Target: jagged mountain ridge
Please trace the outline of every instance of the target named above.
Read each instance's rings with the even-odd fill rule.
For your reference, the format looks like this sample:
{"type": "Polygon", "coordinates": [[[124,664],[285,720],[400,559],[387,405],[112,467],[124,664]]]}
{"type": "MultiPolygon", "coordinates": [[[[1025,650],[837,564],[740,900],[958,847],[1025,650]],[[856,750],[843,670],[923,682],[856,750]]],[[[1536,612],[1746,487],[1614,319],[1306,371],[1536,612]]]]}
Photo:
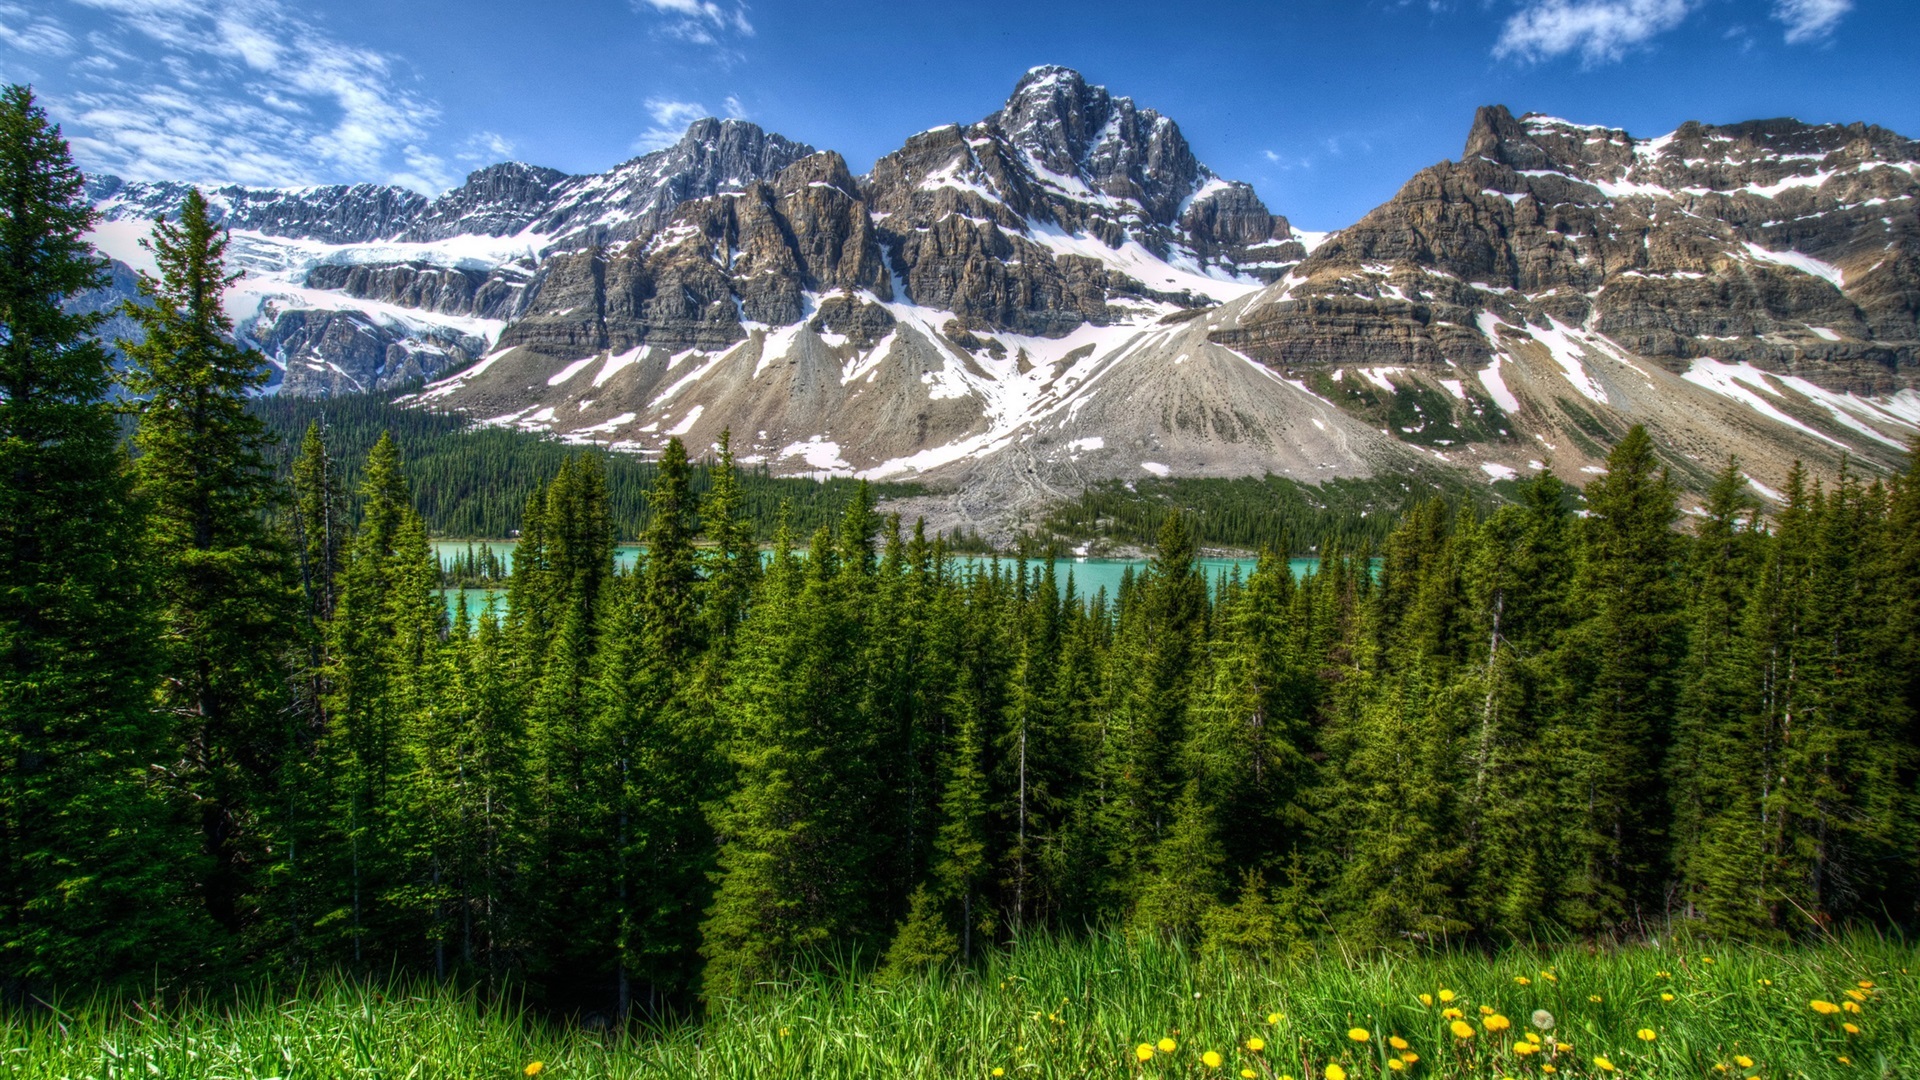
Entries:
{"type": "MultiPolygon", "coordinates": [[[[1543,466],[1591,469],[1628,423],[1648,422],[1690,484],[1737,450],[1764,491],[1793,457],[1891,464],[1920,416],[1914,380],[1916,298],[1915,143],[1877,128],[1768,121],[1720,127],[1690,124],[1657,139],[1488,107],[1477,115],[1461,158],[1421,171],[1396,197],[1316,248],[1243,186],[1220,180],[1196,160],[1174,123],[1059,68],[1034,68],[987,119],[923,132],[855,178],[836,153],[808,153],[709,196],[685,198],[633,239],[428,264],[325,261],[306,272],[309,292],[404,301],[408,309],[495,320],[464,355],[485,358],[428,388],[418,400],[496,422],[647,454],[674,434],[706,447],[728,428],[745,455],[784,471],[922,478],[945,491],[934,517],[990,526],[1022,505],[1073,494],[1088,480],[1157,474],[1345,476],[1432,465],[1497,480],[1543,466]]],[[[465,235],[438,244],[492,251],[465,235]]],[[[476,197],[472,220],[496,212],[476,197]]]]}

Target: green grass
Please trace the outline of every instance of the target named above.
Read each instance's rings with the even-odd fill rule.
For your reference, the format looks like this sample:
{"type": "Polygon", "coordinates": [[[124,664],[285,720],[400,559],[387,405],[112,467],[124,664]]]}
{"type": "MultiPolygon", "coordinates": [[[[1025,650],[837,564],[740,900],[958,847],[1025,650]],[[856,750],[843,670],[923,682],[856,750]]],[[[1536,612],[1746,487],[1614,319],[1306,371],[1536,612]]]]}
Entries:
{"type": "Polygon", "coordinates": [[[541,1020],[448,989],[378,990],[337,980],[285,991],[258,990],[227,1002],[169,1007],[74,1002],[6,1019],[1,1074],[12,1077],[375,1078],[518,1078],[536,1060],[544,1077],[779,1077],[990,1078],[997,1067],[1008,1077],[1241,1077],[1327,1080],[1334,1061],[1351,1077],[1547,1077],[1647,1077],[1891,1077],[1920,1075],[1920,996],[1912,947],[1876,937],[1790,950],[1638,946],[1598,952],[1576,947],[1500,954],[1323,955],[1301,964],[1202,961],[1173,946],[1097,938],[1072,944],[1045,943],[993,959],[978,969],[890,989],[863,978],[807,977],[715,1010],[705,1021],[608,1035],[541,1020]],[[1550,1010],[1557,1022],[1545,1039],[1572,1047],[1522,1058],[1512,1053],[1536,1009],[1550,1010]],[[1449,1035],[1441,1001],[1421,1002],[1448,989],[1476,1033],[1469,1041],[1449,1035]],[[1876,984],[1857,1013],[1819,1016],[1810,1001],[1843,1002],[1862,979],[1876,984]],[[1407,1039],[1419,1061],[1399,1072],[1386,1069],[1389,1035],[1407,1039]],[[1134,1047],[1165,1038],[1178,1048],[1139,1064],[1134,1047]],[[1490,1034],[1481,1006],[1512,1019],[1512,1029],[1490,1034]],[[1210,1069],[1202,1054],[1221,1053],[1224,1067],[1210,1069]],[[1593,1062],[1606,1056],[1618,1071],[1608,1075],[1593,1062]]]}

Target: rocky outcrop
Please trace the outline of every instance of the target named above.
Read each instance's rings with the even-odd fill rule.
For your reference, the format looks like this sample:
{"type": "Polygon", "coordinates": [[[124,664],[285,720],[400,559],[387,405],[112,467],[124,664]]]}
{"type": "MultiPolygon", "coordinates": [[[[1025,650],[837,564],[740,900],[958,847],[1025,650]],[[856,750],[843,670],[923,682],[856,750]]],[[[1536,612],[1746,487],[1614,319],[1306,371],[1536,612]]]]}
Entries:
{"type": "Polygon", "coordinates": [[[410,333],[379,324],[360,312],[298,309],[265,311],[253,334],[254,344],[282,371],[282,392],[308,396],[323,396],[351,392],[392,390],[426,381],[469,364],[487,349],[486,339],[447,330],[410,328],[410,333]]]}
{"type": "Polygon", "coordinates": [[[1580,326],[1681,373],[1704,357],[1803,376],[1836,390],[1881,393],[1911,384],[1920,369],[1920,337],[1915,325],[1920,145],[1878,128],[1765,121],[1720,127],[1691,123],[1662,138],[1637,141],[1626,133],[1488,107],[1477,113],[1462,158],[1422,171],[1388,202],[1328,241],[1292,271],[1295,282],[1232,340],[1274,363],[1383,363],[1403,344],[1400,362],[1468,362],[1491,345],[1467,346],[1457,329],[1445,332],[1456,346],[1427,348],[1406,306],[1427,294],[1445,297],[1450,308],[1433,308],[1432,326],[1472,328],[1482,312],[1510,325],[1580,326]]]}
{"type": "Polygon", "coordinates": [[[307,288],[336,291],[355,298],[373,300],[398,307],[446,314],[505,320],[514,314],[522,290],[531,279],[534,267],[523,263],[511,263],[489,271],[418,263],[386,264],[323,264],[311,268],[303,279],[307,288]]]}

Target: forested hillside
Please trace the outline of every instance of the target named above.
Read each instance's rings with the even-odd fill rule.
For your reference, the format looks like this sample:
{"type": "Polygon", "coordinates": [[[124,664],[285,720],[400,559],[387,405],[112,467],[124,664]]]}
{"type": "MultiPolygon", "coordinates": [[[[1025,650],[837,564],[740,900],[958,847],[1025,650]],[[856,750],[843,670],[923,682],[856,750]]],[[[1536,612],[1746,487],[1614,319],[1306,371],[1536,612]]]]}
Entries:
{"type": "Polygon", "coordinates": [[[675,440],[651,474],[644,525],[592,453],[531,473],[506,613],[446,611],[414,466],[395,437],[378,436],[349,486],[338,448],[310,424],[283,484],[266,424],[246,406],[261,358],[234,345],[219,299],[225,242],[197,193],[153,239],[159,274],[143,283],[143,343],[129,349],[137,457],[119,453],[106,350],[57,301],[95,281],[77,170],[25,90],[0,101],[0,191],[15,210],[0,229],[0,391],[0,979],[18,996],[96,984],[213,984],[300,969],[403,974],[521,988],[532,1001],[617,1015],[733,997],[796,966],[877,964],[887,979],[979,958],[1035,934],[1115,927],[1220,952],[1284,953],[1325,937],[1358,947],[1698,933],[1779,943],[1849,926],[1911,927],[1920,895],[1914,710],[1920,703],[1920,466],[1890,480],[1794,474],[1777,513],[1762,514],[1729,461],[1701,517],[1681,523],[1675,489],[1643,429],[1622,437],[1576,511],[1561,480],[1542,472],[1491,513],[1428,500],[1401,516],[1382,545],[1326,543],[1317,572],[1295,580],[1278,552],[1210,596],[1185,516],[1162,517],[1152,566],[1113,594],[1088,596],[1017,560],[964,571],[913,524],[880,516],[864,484],[831,523],[757,533],[747,482],[724,451],[702,476],[675,440]],[[647,554],[617,573],[612,543],[636,530],[647,554]]]}

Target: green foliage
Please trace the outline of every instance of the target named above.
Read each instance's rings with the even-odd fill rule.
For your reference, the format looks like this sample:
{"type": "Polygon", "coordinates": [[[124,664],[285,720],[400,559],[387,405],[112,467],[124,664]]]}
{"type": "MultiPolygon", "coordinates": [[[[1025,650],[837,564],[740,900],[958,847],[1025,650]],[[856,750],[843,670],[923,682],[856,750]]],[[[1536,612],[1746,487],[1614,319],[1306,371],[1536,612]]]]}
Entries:
{"type": "Polygon", "coordinates": [[[1441,496],[1452,506],[1487,507],[1492,501],[1487,491],[1447,477],[1418,474],[1365,480],[1331,479],[1314,486],[1270,474],[1263,478],[1141,478],[1131,481],[1106,481],[1087,487],[1077,500],[1050,511],[1039,526],[1040,537],[1057,537],[1060,549],[1082,540],[1151,546],[1168,512],[1183,511],[1198,545],[1310,555],[1330,541],[1350,550],[1363,542],[1382,543],[1398,516],[1430,497],[1441,496]]]}
{"type": "Polygon", "coordinates": [[[93,336],[102,316],[68,315],[61,302],[102,279],[102,265],[83,240],[94,220],[64,140],[25,87],[10,86],[0,93],[0,418],[0,982],[10,996],[43,991],[58,983],[135,980],[156,965],[172,972],[195,969],[209,940],[204,911],[193,902],[191,882],[205,872],[164,770],[177,752],[169,715],[152,707],[158,666],[151,566],[112,407],[105,400],[110,378],[109,354],[93,336]]]}
{"type": "MultiPolygon", "coordinates": [[[[556,473],[565,460],[584,453],[599,458],[606,475],[610,511],[621,539],[638,537],[651,517],[646,494],[652,489],[657,465],[632,455],[578,448],[545,436],[472,423],[466,418],[398,404],[369,394],[313,399],[274,395],[252,399],[247,408],[264,423],[281,447],[275,463],[287,470],[308,426],[322,423],[334,458],[343,464],[343,483],[357,486],[359,464],[383,434],[391,435],[413,478],[420,511],[435,536],[507,538],[521,530],[527,496],[556,473]]],[[[833,521],[858,483],[852,480],[775,478],[763,467],[737,471],[738,514],[753,525],[755,536],[770,538],[784,506],[795,529],[803,534],[833,521]]],[[[714,485],[716,455],[694,464],[687,484],[695,499],[706,496],[714,485]]],[[[877,484],[872,489],[880,499],[920,494],[913,484],[877,484]]]]}
{"type": "Polygon", "coordinates": [[[1731,1074],[1742,1057],[1755,1063],[1740,1074],[1824,1078],[1903,1075],[1920,1055],[1920,995],[1906,942],[1866,937],[1783,951],[1739,947],[1523,948],[1495,957],[1476,951],[1329,957],[1323,961],[1200,958],[1177,943],[1085,935],[1072,939],[1038,937],[971,970],[897,981],[798,973],[694,1019],[609,1034],[442,984],[321,979],[171,1007],[149,1001],[80,1000],[10,1020],[4,1031],[11,1075],[27,1080],[103,1075],[521,1077],[537,1061],[543,1077],[711,1077],[738,1080],[990,1077],[993,1070],[1047,1080],[1116,1075],[1175,1076],[1304,1075],[1324,1076],[1331,1062],[1351,1076],[1374,1076],[1397,1035],[1419,1059],[1404,1075],[1457,1078],[1531,1074],[1552,1063],[1560,1076],[1602,1076],[1592,1058],[1606,1056],[1620,1074],[1669,1080],[1731,1074]],[[1515,1052],[1537,1009],[1552,1014],[1554,1051],[1522,1057],[1515,1052]],[[1477,1033],[1471,1041],[1455,1041],[1438,1004],[1420,1004],[1446,987],[1477,1033]],[[1843,1002],[1860,980],[1875,983],[1859,1015],[1824,1017],[1807,1007],[1810,1000],[1843,1002]],[[1164,1038],[1176,1048],[1139,1065],[1135,1048],[1164,1038]],[[1503,1032],[1485,1030],[1480,1005],[1512,1021],[1503,1032]],[[1225,1059],[1217,1071],[1203,1062],[1210,1050],[1225,1059]],[[1368,1031],[1366,1044],[1348,1037],[1355,1026],[1368,1031]]]}

